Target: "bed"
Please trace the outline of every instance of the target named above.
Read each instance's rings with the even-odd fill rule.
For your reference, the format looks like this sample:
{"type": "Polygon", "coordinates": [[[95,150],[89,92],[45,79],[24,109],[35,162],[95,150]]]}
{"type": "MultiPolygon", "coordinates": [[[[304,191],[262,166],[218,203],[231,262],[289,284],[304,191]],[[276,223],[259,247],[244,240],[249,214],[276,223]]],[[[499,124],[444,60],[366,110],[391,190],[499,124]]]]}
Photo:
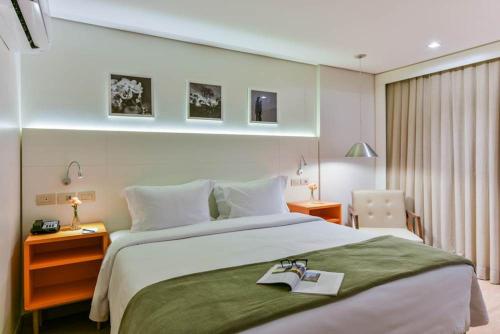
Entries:
{"type": "MultiPolygon", "coordinates": [[[[92,303],[90,318],[95,321],[111,321],[111,333],[118,333],[121,321],[128,304],[133,297],[144,288],[158,282],[198,272],[207,272],[218,269],[275,260],[307,252],[360,242],[375,237],[369,233],[326,222],[318,218],[295,213],[278,214],[211,221],[163,230],[142,232],[118,231],[111,235],[112,241],[100,272],[92,303]]],[[[247,329],[246,333],[384,333],[465,333],[470,327],[483,325],[488,322],[486,310],[473,268],[467,265],[455,265],[445,267],[377,286],[345,299],[319,307],[300,312],[247,329]]]]}

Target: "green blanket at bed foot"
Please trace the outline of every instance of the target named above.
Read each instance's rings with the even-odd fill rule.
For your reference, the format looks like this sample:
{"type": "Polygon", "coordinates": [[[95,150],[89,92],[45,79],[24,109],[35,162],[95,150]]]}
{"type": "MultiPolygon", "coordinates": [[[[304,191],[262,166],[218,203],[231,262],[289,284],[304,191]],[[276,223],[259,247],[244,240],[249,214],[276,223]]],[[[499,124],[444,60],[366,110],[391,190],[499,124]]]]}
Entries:
{"type": "Polygon", "coordinates": [[[329,304],[379,285],[445,266],[465,264],[473,266],[467,259],[424,245],[389,236],[382,236],[362,242],[293,256],[297,258],[308,258],[311,269],[345,273],[345,277],[337,297],[289,293],[287,286],[265,285],[257,285],[256,282],[276,261],[241,266],[194,274],[164,281],[145,287],[135,295],[129,303],[122,319],[119,334],[154,333],[234,333],[298,312],[329,304]]]}

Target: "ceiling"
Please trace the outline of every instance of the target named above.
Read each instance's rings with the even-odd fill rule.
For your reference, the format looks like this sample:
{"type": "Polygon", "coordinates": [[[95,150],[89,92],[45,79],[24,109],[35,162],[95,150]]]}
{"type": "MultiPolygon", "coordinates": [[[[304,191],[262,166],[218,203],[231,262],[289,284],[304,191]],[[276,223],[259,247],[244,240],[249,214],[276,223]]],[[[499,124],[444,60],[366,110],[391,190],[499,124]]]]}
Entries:
{"type": "Polygon", "coordinates": [[[181,0],[50,0],[50,10],[54,17],[225,48],[313,64],[321,64],[352,69],[359,68],[354,55],[367,52],[368,56],[363,62],[363,70],[372,73],[379,73],[488,43],[500,40],[500,0],[293,0],[181,0]],[[435,40],[441,41],[442,47],[435,49],[428,48],[427,44],[435,40]]]}

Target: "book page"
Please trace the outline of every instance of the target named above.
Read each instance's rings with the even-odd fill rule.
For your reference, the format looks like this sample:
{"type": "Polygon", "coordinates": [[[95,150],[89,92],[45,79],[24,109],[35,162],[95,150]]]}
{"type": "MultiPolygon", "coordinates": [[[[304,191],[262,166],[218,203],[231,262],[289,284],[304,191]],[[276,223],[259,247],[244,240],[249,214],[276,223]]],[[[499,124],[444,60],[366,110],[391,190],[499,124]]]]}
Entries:
{"type": "Polygon", "coordinates": [[[305,271],[305,266],[303,269],[294,267],[295,268],[285,270],[280,264],[272,266],[264,276],[257,281],[258,284],[271,284],[282,283],[287,284],[293,289],[299,283],[302,276],[305,271]]]}
{"type": "Polygon", "coordinates": [[[292,288],[292,292],[300,293],[315,294],[336,296],[340,288],[344,275],[343,273],[325,272],[323,271],[307,270],[300,281],[292,288]]]}

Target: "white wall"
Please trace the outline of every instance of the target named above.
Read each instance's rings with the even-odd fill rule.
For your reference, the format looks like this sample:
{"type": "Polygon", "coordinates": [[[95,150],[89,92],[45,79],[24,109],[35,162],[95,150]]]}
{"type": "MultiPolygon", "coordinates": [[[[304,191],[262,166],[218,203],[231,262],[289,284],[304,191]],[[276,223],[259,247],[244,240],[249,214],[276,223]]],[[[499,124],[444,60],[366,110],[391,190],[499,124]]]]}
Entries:
{"type": "Polygon", "coordinates": [[[193,132],[236,133],[301,136],[316,136],[316,70],[314,66],[143,35],[55,19],[53,23],[53,40],[51,50],[40,54],[22,55],[22,100],[23,128],[91,129],[138,131],[193,132]],[[108,117],[108,100],[107,89],[109,73],[153,77],[154,107],[157,115],[155,119],[124,118],[108,117]],[[222,85],[224,122],[186,120],[186,86],[188,80],[222,85]],[[248,88],[274,91],[278,93],[279,125],[257,125],[248,123],[248,88]]]}
{"type": "MultiPolygon", "coordinates": [[[[23,128],[32,129],[23,140],[23,200],[24,234],[34,218],[54,216],[69,224],[70,211],[63,207],[36,207],[33,202],[37,193],[66,191],[78,186],[78,190],[98,190],[99,202],[87,206],[87,219],[107,219],[112,221],[111,229],[125,226],[123,221],[128,219],[123,200],[115,208],[122,210],[119,214],[108,212],[102,196],[119,196],[118,185],[159,182],[165,183],[186,181],[196,176],[195,169],[180,172],[176,162],[171,168],[175,176],[169,179],[162,176],[154,169],[168,163],[170,152],[178,159],[177,151],[165,141],[171,138],[181,147],[186,144],[181,137],[170,134],[135,135],[130,132],[118,132],[114,136],[111,131],[209,132],[227,135],[210,137],[206,140],[233,149],[235,158],[224,178],[252,178],[279,172],[293,177],[302,152],[310,164],[308,173],[310,181],[317,180],[318,147],[316,138],[300,138],[316,135],[321,123],[321,191],[323,200],[342,202],[346,211],[352,189],[374,187],[374,160],[344,158],[344,154],[353,143],[359,140],[359,78],[357,72],[327,67],[319,67],[169,40],[65,21],[55,19],[53,45],[51,51],[37,55],[22,55],[22,97],[23,128]],[[106,86],[108,72],[152,75],[157,115],[155,120],[108,117],[106,86]],[[222,123],[186,121],[186,80],[194,80],[223,84],[226,120],[222,123]],[[248,87],[278,91],[279,126],[248,125],[248,87]],[[72,159],[82,160],[91,179],[65,189],[59,182],[65,166],[72,159]],[[149,165],[141,169],[133,167],[135,177],[126,176],[113,182],[113,170],[127,169],[129,165],[149,165]],[[268,157],[267,163],[259,156],[252,166],[242,154],[247,150],[253,152],[260,146],[268,157]],[[121,138],[120,155],[126,166],[118,166],[107,158],[115,155],[115,137],[121,138]],[[91,136],[78,132],[72,138],[67,131],[38,132],[33,129],[90,130],[91,136]],[[151,159],[156,153],[159,157],[153,165],[141,163],[141,159],[151,159]],[[256,136],[234,136],[237,134],[264,135],[262,146],[256,136]],[[317,118],[316,101],[320,101],[321,119],[317,118]],[[149,150],[148,137],[158,141],[149,150]],[[160,151],[164,143],[173,151],[160,151]],[[141,171],[152,171],[152,176],[140,175],[141,171]],[[274,140],[268,136],[287,136],[274,140]],[[112,191],[107,188],[110,182],[114,184],[112,191]],[[134,159],[126,159],[127,154],[134,159]]],[[[363,140],[374,143],[373,76],[363,74],[362,78],[363,102],[363,140]]],[[[308,198],[306,188],[288,189],[288,200],[304,200],[308,198]]],[[[202,155],[200,163],[207,163],[213,168],[224,166],[223,161],[216,162],[202,155]]],[[[197,176],[219,177],[220,171],[212,170],[197,176]]],[[[181,162],[187,166],[197,163],[189,159],[181,162]]],[[[195,149],[194,156],[203,151],[195,149]]]]}
{"type": "Polygon", "coordinates": [[[344,211],[344,221],[346,220],[347,206],[351,202],[350,194],[352,190],[361,189],[371,189],[375,187],[375,159],[367,158],[344,158],[345,154],[354,143],[361,140],[367,142],[374,147],[375,140],[374,85],[374,76],[370,74],[362,74],[361,79],[362,105],[362,128],[360,128],[359,115],[359,102],[360,80],[358,72],[325,66],[320,66],[320,96],[320,166],[321,196],[322,200],[342,202],[344,211]]]}
{"type": "MultiPolygon", "coordinates": [[[[23,55],[21,59],[21,83],[23,126],[23,234],[26,234],[34,219],[54,217],[68,224],[71,212],[64,206],[52,206],[40,207],[35,205],[35,194],[68,191],[97,190],[98,202],[81,207],[84,220],[104,219],[109,223],[109,229],[126,228],[129,220],[124,200],[118,196],[125,185],[136,184],[164,184],[185,182],[197,177],[233,179],[249,179],[280,173],[293,177],[302,152],[310,162],[307,175],[312,183],[318,180],[317,154],[316,67],[308,65],[99,27],[54,19],[52,48],[48,51],[40,54],[23,55]],[[108,117],[108,103],[107,86],[109,73],[152,76],[156,119],[108,117]],[[223,122],[186,120],[186,85],[189,80],[223,85],[223,122]],[[248,107],[248,88],[278,92],[279,125],[263,125],[249,124],[248,107]],[[65,165],[74,159],[79,160],[88,174],[86,179],[65,188],[60,181],[65,165]],[[75,129],[89,131],[67,131],[75,129]]],[[[307,190],[304,186],[288,190],[287,197],[291,200],[308,199],[307,190]]]]}
{"type": "Polygon", "coordinates": [[[4,45],[0,42],[0,211],[1,215],[0,232],[2,248],[0,252],[0,333],[13,333],[18,321],[20,309],[20,289],[21,285],[20,268],[21,259],[20,254],[20,133],[18,97],[18,85],[19,57],[7,51],[4,45]]]}
{"type": "Polygon", "coordinates": [[[490,44],[467,50],[413,65],[379,74],[375,76],[376,122],[376,150],[379,155],[379,159],[377,159],[376,172],[376,184],[378,188],[386,188],[386,85],[390,83],[450,69],[500,57],[500,42],[496,42],[490,44]]]}

